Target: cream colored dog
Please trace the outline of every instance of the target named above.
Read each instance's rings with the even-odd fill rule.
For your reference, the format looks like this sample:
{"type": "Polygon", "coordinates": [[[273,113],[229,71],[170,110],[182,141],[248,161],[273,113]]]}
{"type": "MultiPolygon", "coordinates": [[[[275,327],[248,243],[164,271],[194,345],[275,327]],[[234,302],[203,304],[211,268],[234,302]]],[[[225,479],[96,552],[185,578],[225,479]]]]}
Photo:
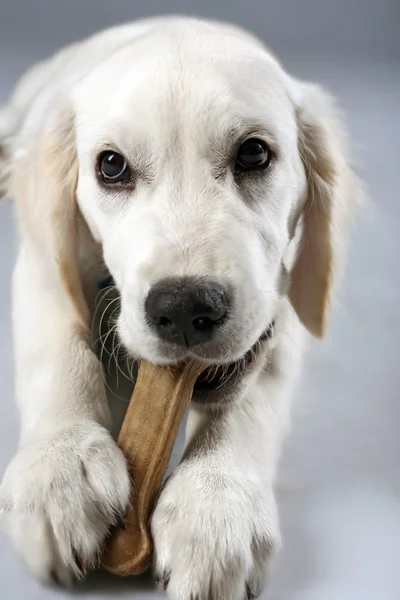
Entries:
{"type": "Polygon", "coordinates": [[[198,381],[189,415],[185,455],[160,497],[151,523],[156,549],[155,572],[171,600],[236,600],[256,596],[262,588],[269,563],[280,543],[274,491],[274,477],[302,351],[303,330],[321,338],[325,330],[335,272],[346,237],[347,224],[357,196],[357,183],[349,166],[342,129],[331,100],[319,87],[293,79],[257,38],[231,26],[185,18],[164,18],[117,27],[70,47],[29,71],[0,115],[0,184],[4,193],[16,201],[20,239],[13,281],[13,308],[17,399],[21,414],[20,444],[0,486],[3,517],[14,543],[33,573],[45,582],[54,577],[65,584],[95,563],[111,524],[120,523],[130,496],[126,463],[110,433],[110,416],[103,375],[91,326],[98,283],[110,272],[121,300],[116,328],[129,357],[167,364],[196,355],[212,365],[198,381]]]}

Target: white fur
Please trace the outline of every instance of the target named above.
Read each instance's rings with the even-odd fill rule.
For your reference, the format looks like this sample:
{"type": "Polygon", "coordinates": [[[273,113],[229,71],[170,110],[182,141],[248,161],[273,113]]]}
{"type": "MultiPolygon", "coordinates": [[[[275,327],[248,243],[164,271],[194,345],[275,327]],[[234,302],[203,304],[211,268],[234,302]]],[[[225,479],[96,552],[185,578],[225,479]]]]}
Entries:
{"type": "Polygon", "coordinates": [[[105,274],[103,259],[121,291],[121,311],[118,321],[118,334],[132,357],[163,363],[187,357],[184,350],[163,352],[144,318],[143,304],[150,287],[161,278],[182,275],[207,276],[226,284],[236,298],[230,320],[217,341],[194,349],[199,356],[220,364],[240,359],[275,318],[275,334],[236,397],[223,407],[191,407],[185,457],[161,494],[152,522],[156,551],[156,572],[169,580],[168,594],[171,599],[242,600],[246,589],[255,594],[261,590],[270,561],[280,542],[273,485],[282,439],[288,422],[290,399],[301,365],[303,329],[299,319],[316,335],[322,335],[332,289],[331,275],[344,237],[344,225],[354,203],[354,183],[331,101],[320,89],[291,78],[261,43],[245,32],[223,24],[176,18],[141,22],[115,28],[66,49],[26,74],[0,118],[3,161],[0,165],[0,185],[16,201],[21,240],[13,282],[13,306],[17,399],[22,414],[19,450],[5,473],[1,489],[2,507],[12,539],[34,574],[46,582],[52,573],[68,584],[71,571],[78,572],[70,550],[73,544],[87,565],[94,561],[116,510],[125,508],[129,498],[129,485],[124,459],[108,432],[110,425],[102,368],[86,329],[87,315],[93,312],[96,283],[105,274]],[[265,137],[277,156],[268,174],[237,184],[227,165],[222,178],[215,175],[215,168],[233,129],[237,139],[250,133],[265,137]],[[139,174],[135,190],[108,193],[95,181],[95,155],[110,145],[124,154],[139,174]],[[301,262],[289,284],[298,237],[302,240],[301,262]]]}

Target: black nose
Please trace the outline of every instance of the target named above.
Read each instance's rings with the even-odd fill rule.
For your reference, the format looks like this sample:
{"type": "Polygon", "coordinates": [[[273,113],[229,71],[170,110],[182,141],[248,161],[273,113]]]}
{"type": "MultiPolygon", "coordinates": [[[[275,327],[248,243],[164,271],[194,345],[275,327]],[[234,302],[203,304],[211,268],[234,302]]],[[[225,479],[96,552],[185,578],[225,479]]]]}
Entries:
{"type": "Polygon", "coordinates": [[[147,319],[161,339],[183,346],[189,347],[209,341],[215,330],[224,320],[227,314],[228,306],[228,299],[227,294],[223,287],[216,283],[187,279],[165,280],[161,281],[151,288],[145,303],[145,308],[147,319]]]}

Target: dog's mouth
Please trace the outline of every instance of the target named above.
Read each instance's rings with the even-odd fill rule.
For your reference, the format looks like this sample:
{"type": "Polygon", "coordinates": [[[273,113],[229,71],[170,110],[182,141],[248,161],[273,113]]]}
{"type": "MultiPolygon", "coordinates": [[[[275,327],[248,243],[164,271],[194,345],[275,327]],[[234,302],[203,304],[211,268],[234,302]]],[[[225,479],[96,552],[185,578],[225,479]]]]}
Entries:
{"type": "Polygon", "coordinates": [[[205,369],[197,379],[194,387],[193,400],[200,403],[221,402],[228,399],[228,394],[231,394],[243,378],[244,375],[249,372],[263,348],[265,343],[273,336],[274,328],[273,321],[256,342],[246,353],[242,358],[234,362],[217,366],[213,365],[205,369]]]}
{"type": "MultiPolygon", "coordinates": [[[[222,364],[213,364],[206,368],[197,379],[193,391],[193,401],[199,403],[208,404],[229,402],[238,390],[245,375],[251,372],[258,358],[265,350],[266,344],[274,335],[275,321],[273,320],[251,348],[238,360],[230,363],[222,364]]],[[[126,358],[125,352],[120,344],[117,351],[111,349],[106,349],[106,354],[115,358],[118,364],[117,370],[127,377],[126,378],[134,383],[136,382],[138,366],[138,357],[134,360],[129,368],[126,358]],[[119,355],[120,349],[125,357],[125,361],[127,366],[127,373],[123,370],[123,357],[119,355]]],[[[114,286],[112,278],[110,277],[99,283],[99,289],[107,288],[114,286]]],[[[110,359],[108,365],[108,370],[110,370],[110,359]]],[[[110,337],[106,334],[106,340],[110,337]]],[[[103,319],[105,324],[107,319],[103,319]]]]}

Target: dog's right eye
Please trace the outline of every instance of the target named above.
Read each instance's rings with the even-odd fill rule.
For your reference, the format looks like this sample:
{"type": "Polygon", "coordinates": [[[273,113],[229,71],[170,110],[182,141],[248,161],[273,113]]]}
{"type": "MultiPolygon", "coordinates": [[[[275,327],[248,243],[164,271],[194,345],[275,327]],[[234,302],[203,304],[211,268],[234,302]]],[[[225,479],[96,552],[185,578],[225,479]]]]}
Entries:
{"type": "Polygon", "coordinates": [[[98,158],[98,167],[100,175],[105,182],[111,184],[129,180],[131,177],[131,173],[126,159],[119,153],[112,151],[103,151],[98,158]]]}
{"type": "Polygon", "coordinates": [[[236,168],[240,171],[247,171],[258,170],[267,168],[270,162],[271,155],[268,146],[263,140],[256,138],[250,138],[243,142],[238,151],[236,158],[236,168]]]}

